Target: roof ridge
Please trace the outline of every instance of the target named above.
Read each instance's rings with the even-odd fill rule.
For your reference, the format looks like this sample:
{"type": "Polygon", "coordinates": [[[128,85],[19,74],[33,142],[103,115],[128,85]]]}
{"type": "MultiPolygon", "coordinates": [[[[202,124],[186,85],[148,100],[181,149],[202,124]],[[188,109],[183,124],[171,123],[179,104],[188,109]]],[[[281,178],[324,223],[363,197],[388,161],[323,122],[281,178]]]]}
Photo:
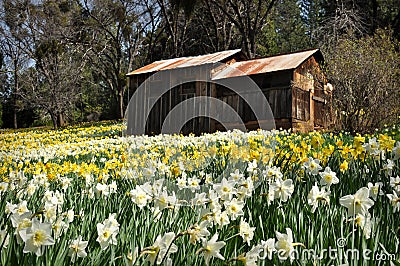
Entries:
{"type": "Polygon", "coordinates": [[[264,57],[260,57],[246,60],[242,61],[238,61],[240,62],[244,62],[254,60],[267,59],[269,58],[281,56],[294,54],[307,52],[314,51],[316,52],[320,50],[319,48],[313,48],[309,49],[306,49],[300,50],[293,52],[288,52],[272,55],[271,55],[264,57]]]}
{"type": "Polygon", "coordinates": [[[196,58],[204,56],[209,56],[214,54],[218,54],[224,52],[238,52],[242,50],[239,47],[238,49],[224,50],[211,53],[204,54],[191,56],[186,56],[171,58],[158,60],[151,63],[150,64],[158,62],[161,62],[171,60],[185,59],[196,58]]]}

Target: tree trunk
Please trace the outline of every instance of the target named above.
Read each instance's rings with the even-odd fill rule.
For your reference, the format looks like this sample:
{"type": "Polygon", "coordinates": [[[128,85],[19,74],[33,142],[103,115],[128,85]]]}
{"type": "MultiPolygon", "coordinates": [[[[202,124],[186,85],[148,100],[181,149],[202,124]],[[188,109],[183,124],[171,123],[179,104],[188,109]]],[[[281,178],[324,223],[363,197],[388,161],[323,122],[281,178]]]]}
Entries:
{"type": "Polygon", "coordinates": [[[14,106],[13,113],[13,125],[14,129],[17,129],[18,128],[17,117],[17,112],[14,106]]]}
{"type": "Polygon", "coordinates": [[[53,127],[56,131],[58,129],[57,118],[57,117],[53,112],[49,112],[53,123],[53,127]]]}
{"type": "Polygon", "coordinates": [[[120,119],[124,118],[124,108],[123,95],[124,97],[123,89],[120,89],[118,93],[118,118],[120,119]]]}
{"type": "Polygon", "coordinates": [[[17,119],[17,96],[19,92],[19,86],[18,81],[19,83],[17,69],[18,64],[15,60],[14,62],[14,88],[13,103],[13,123],[14,129],[16,129],[18,128],[17,119]]]}
{"type": "Polygon", "coordinates": [[[63,115],[64,114],[60,113],[58,115],[58,125],[59,127],[63,127],[65,124],[64,117],[63,119],[63,115]]]}
{"type": "Polygon", "coordinates": [[[18,128],[17,117],[17,101],[16,97],[18,96],[14,95],[13,104],[13,125],[14,129],[17,129],[18,128]]]}

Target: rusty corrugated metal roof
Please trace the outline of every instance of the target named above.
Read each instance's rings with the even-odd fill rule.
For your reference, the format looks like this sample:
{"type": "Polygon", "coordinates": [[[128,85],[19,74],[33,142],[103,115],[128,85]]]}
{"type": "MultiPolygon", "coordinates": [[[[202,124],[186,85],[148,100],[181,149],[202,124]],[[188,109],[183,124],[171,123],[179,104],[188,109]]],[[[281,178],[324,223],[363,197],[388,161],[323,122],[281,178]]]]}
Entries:
{"type": "Polygon", "coordinates": [[[156,61],[150,64],[138,69],[131,72],[127,74],[128,76],[133,75],[156,72],[163,70],[167,70],[186,67],[197,66],[209,63],[216,63],[221,61],[227,58],[240,52],[242,49],[236,49],[234,50],[230,50],[204,55],[199,56],[185,57],[156,61]]]}
{"type": "Polygon", "coordinates": [[[215,80],[227,78],[265,73],[277,71],[294,69],[301,65],[305,61],[310,57],[319,51],[319,49],[314,49],[305,51],[285,54],[258,59],[243,61],[236,62],[216,73],[215,74],[212,79],[215,80]]]}

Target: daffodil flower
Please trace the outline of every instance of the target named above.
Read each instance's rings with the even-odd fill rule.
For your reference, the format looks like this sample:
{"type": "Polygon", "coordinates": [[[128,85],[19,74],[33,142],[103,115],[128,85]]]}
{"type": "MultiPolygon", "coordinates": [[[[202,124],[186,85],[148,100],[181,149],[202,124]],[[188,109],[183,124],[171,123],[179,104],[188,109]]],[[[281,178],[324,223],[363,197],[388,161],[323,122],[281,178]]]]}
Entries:
{"type": "Polygon", "coordinates": [[[340,204],[348,209],[348,216],[354,216],[358,214],[365,214],[367,213],[369,208],[370,208],[374,205],[374,201],[373,200],[369,198],[369,190],[367,187],[363,187],[358,190],[354,195],[347,195],[339,199],[340,204]]]}
{"type": "Polygon", "coordinates": [[[43,253],[42,247],[45,246],[54,245],[55,243],[54,239],[51,237],[51,233],[52,225],[49,223],[40,223],[39,219],[33,218],[31,227],[25,228],[20,231],[20,235],[25,244],[23,252],[27,253],[31,252],[36,254],[37,256],[41,256],[43,253]]]}
{"type": "Polygon", "coordinates": [[[88,244],[88,241],[84,241],[82,240],[82,236],[77,236],[79,237],[75,240],[71,241],[71,243],[69,246],[69,251],[68,255],[72,257],[71,258],[72,263],[74,263],[77,257],[79,257],[83,258],[87,256],[87,254],[85,250],[88,244]]]}
{"type": "Polygon", "coordinates": [[[217,241],[218,239],[218,233],[215,233],[211,239],[209,240],[203,239],[203,247],[195,253],[202,253],[205,259],[206,266],[207,265],[209,265],[210,259],[214,257],[219,258],[217,259],[225,260],[225,259],[220,253],[220,249],[226,245],[227,244],[223,241],[217,241]]]}

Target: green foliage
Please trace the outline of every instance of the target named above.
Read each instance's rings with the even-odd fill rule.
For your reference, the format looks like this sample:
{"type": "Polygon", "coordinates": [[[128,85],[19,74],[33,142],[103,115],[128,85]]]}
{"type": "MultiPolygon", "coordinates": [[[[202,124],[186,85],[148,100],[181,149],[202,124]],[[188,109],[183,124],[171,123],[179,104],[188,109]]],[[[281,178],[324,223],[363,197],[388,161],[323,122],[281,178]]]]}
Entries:
{"type": "Polygon", "coordinates": [[[362,131],[371,131],[386,124],[392,124],[396,122],[400,114],[400,93],[399,89],[400,83],[400,64],[399,43],[391,37],[391,33],[388,31],[378,30],[376,34],[359,39],[355,39],[350,36],[339,41],[336,46],[326,53],[327,69],[328,78],[334,84],[333,101],[338,121],[337,125],[341,126],[342,129],[353,132],[362,131]]]}

